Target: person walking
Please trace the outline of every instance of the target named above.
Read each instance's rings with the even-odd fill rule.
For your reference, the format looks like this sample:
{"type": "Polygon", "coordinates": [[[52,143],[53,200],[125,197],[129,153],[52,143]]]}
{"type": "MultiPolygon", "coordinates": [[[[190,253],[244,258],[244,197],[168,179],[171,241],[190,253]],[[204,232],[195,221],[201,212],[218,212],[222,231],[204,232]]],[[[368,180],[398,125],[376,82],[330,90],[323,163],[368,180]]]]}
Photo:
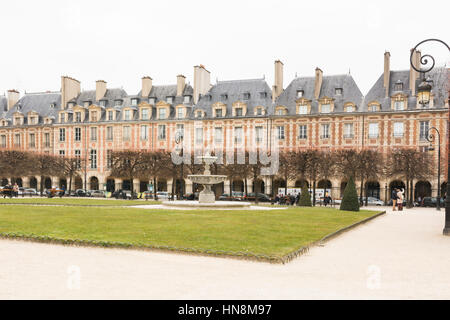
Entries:
{"type": "Polygon", "coordinates": [[[398,189],[397,196],[397,201],[398,211],[403,211],[403,201],[404,197],[403,195],[403,191],[402,189],[398,189]]]}
{"type": "Polygon", "coordinates": [[[13,187],[13,195],[14,197],[18,197],[19,187],[17,183],[15,183],[13,187]]]}
{"type": "Polygon", "coordinates": [[[397,209],[396,210],[397,198],[397,192],[398,192],[397,188],[394,188],[392,191],[391,197],[393,205],[392,210],[392,211],[396,211],[397,209]]]}

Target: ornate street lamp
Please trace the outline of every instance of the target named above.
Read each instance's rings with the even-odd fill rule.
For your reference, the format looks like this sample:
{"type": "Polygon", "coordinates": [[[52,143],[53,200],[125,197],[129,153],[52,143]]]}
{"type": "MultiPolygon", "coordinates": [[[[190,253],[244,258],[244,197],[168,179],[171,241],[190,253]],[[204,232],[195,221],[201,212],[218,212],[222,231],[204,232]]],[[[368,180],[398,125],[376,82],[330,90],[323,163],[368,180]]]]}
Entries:
{"type": "MultiPolygon", "coordinates": [[[[431,130],[435,130],[437,134],[438,140],[438,177],[437,182],[438,186],[437,195],[437,199],[436,210],[440,211],[441,190],[440,185],[440,170],[441,164],[440,166],[441,151],[440,147],[441,143],[441,139],[439,130],[435,127],[431,127],[428,131],[426,137],[427,141],[431,143],[435,141],[436,140],[434,135],[430,133],[431,130]]],[[[428,149],[429,151],[433,151],[434,147],[431,145],[428,149]]]]}
{"type": "MultiPolygon", "coordinates": [[[[449,181],[450,175],[450,111],[448,117],[447,130],[447,161],[448,165],[447,172],[447,186],[445,206],[445,226],[443,232],[444,235],[450,236],[450,185],[449,181]]],[[[442,40],[438,39],[427,39],[418,43],[411,52],[410,59],[410,64],[413,69],[423,75],[423,79],[425,79],[425,73],[430,71],[434,68],[435,64],[435,59],[430,55],[423,55],[420,60],[420,64],[424,66],[428,64],[428,59],[432,60],[431,61],[431,66],[424,68],[418,68],[414,65],[413,58],[414,53],[418,47],[422,44],[426,42],[438,42],[444,45],[450,53],[450,46],[442,40]]],[[[419,103],[424,103],[430,101],[431,89],[431,85],[425,81],[424,80],[418,88],[418,95],[419,103]]],[[[450,105],[450,92],[448,99],[450,105]]],[[[439,190],[440,192],[440,186],[438,186],[439,190]]]]}

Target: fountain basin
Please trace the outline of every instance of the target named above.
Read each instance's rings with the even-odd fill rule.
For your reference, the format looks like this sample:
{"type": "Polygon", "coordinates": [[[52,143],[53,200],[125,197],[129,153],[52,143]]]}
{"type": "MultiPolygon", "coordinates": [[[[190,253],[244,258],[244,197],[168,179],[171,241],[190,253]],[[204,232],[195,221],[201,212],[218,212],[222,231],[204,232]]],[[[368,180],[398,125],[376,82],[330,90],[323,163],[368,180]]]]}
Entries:
{"type": "Polygon", "coordinates": [[[252,204],[248,202],[234,201],[221,201],[210,203],[202,203],[198,201],[165,201],[161,204],[166,207],[188,208],[192,208],[203,209],[201,208],[210,209],[219,209],[217,210],[224,209],[245,208],[249,208],[252,204]]]}
{"type": "Polygon", "coordinates": [[[218,184],[227,180],[227,176],[223,175],[188,175],[188,179],[189,179],[193,182],[199,184],[207,185],[211,185],[218,184]]]}

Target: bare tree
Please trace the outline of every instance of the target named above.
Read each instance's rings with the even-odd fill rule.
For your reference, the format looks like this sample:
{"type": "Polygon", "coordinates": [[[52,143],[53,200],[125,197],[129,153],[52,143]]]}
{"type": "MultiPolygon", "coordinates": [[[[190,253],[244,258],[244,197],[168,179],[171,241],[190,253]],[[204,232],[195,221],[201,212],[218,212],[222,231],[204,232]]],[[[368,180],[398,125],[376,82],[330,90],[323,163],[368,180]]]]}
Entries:
{"type": "Polygon", "coordinates": [[[383,174],[385,166],[384,165],[384,158],[382,154],[377,151],[368,149],[363,149],[357,153],[358,159],[358,163],[356,168],[358,176],[360,179],[361,184],[360,189],[360,203],[364,202],[363,201],[363,189],[365,192],[365,205],[368,206],[368,182],[371,180],[376,180],[383,174]],[[366,184],[364,189],[364,183],[366,184]]]}
{"type": "Polygon", "coordinates": [[[40,194],[43,195],[44,178],[50,176],[55,175],[59,173],[59,166],[60,158],[56,156],[51,155],[44,153],[34,154],[33,155],[31,160],[33,164],[31,171],[32,173],[37,175],[40,176],[40,194]]]}
{"type": "Polygon", "coordinates": [[[133,181],[134,179],[143,175],[145,171],[145,167],[147,158],[145,156],[146,152],[142,151],[128,150],[122,151],[115,151],[111,153],[111,175],[122,178],[126,178],[130,180],[132,199],[134,196],[134,188],[133,181]]]}
{"type": "Polygon", "coordinates": [[[316,202],[316,187],[317,179],[319,178],[320,174],[320,157],[321,155],[319,151],[312,149],[305,152],[306,166],[306,176],[310,182],[310,187],[312,184],[313,194],[313,206],[315,206],[316,202]]]}

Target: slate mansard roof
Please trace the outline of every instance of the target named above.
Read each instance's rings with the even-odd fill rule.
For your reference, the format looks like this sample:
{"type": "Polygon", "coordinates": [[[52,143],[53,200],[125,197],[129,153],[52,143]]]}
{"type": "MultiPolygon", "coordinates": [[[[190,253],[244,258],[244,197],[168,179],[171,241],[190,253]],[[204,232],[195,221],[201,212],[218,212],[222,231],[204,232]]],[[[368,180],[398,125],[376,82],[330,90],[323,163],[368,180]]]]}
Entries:
{"type": "Polygon", "coordinates": [[[230,117],[232,114],[232,104],[239,101],[247,105],[247,112],[246,116],[253,116],[253,108],[257,106],[263,106],[266,110],[267,114],[272,106],[272,101],[271,90],[267,83],[264,79],[252,79],[248,80],[241,80],[219,81],[214,85],[210,89],[206,94],[202,96],[194,107],[191,117],[194,117],[195,112],[198,110],[204,110],[206,119],[214,117],[212,107],[215,103],[220,102],[226,105],[226,113],[225,117],[230,117]],[[250,97],[244,97],[247,93],[250,97]]]}
{"type": "Polygon", "coordinates": [[[14,113],[18,112],[23,114],[25,118],[25,125],[27,122],[27,116],[29,112],[35,112],[39,114],[39,119],[38,123],[42,125],[44,117],[52,117],[57,118],[58,111],[60,110],[61,98],[61,94],[58,92],[46,92],[44,93],[32,93],[26,94],[18,100],[18,101],[10,110],[6,112],[5,118],[9,119],[13,119],[14,113]]]}
{"type": "MultiPolygon", "coordinates": [[[[364,111],[368,111],[368,104],[375,101],[381,104],[381,111],[391,110],[391,96],[398,93],[402,93],[408,96],[408,110],[416,109],[417,100],[416,96],[412,96],[409,83],[410,77],[410,70],[403,70],[401,71],[390,71],[389,90],[388,97],[386,97],[386,92],[384,86],[384,78],[383,73],[378,79],[374,85],[367,94],[364,101],[364,111]],[[397,92],[395,88],[396,83],[403,83],[403,90],[397,92]]],[[[430,78],[432,81],[432,93],[434,96],[434,108],[443,108],[448,97],[449,84],[448,77],[448,69],[443,67],[436,67],[430,72],[426,74],[426,78],[430,78]]],[[[416,81],[416,89],[422,81],[421,76],[416,81]]]]}
{"type": "MultiPolygon", "coordinates": [[[[348,102],[355,104],[358,112],[363,99],[363,95],[351,75],[348,74],[344,75],[323,76],[319,99],[326,97],[334,99],[334,109],[333,113],[344,111],[344,104],[348,102]],[[336,89],[342,89],[342,94],[336,94],[336,89]]],[[[303,91],[303,98],[311,101],[311,114],[318,114],[318,100],[316,100],[314,96],[315,82],[315,77],[298,77],[294,79],[275,101],[275,106],[285,106],[288,110],[288,115],[292,115],[296,114],[296,100],[298,100],[297,93],[299,91],[303,91]]]]}

